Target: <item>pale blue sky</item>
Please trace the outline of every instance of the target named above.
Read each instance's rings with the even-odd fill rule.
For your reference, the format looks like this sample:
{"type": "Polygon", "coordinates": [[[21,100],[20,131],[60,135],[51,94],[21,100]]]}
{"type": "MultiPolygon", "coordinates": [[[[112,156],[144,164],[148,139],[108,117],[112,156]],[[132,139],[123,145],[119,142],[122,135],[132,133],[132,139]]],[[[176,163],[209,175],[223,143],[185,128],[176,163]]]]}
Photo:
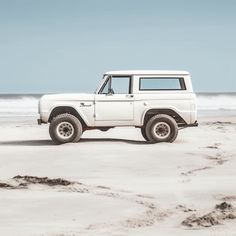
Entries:
{"type": "Polygon", "coordinates": [[[61,92],[90,92],[94,91],[101,79],[104,72],[111,70],[138,69],[162,69],[187,70],[192,73],[194,88],[197,92],[236,92],[236,77],[235,73],[236,65],[236,1],[230,0],[112,0],[0,0],[0,93],[32,93],[61,92]]]}

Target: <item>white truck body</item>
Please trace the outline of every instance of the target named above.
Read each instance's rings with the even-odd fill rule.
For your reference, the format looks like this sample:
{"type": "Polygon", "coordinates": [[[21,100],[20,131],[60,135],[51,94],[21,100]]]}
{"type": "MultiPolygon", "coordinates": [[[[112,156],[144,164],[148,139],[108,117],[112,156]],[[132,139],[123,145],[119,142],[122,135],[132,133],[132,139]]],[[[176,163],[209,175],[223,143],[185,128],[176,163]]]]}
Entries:
{"type": "Polygon", "coordinates": [[[130,126],[143,127],[145,116],[149,110],[163,110],[172,111],[182,118],[183,122],[182,126],[194,126],[197,120],[196,103],[196,97],[193,91],[190,74],[185,71],[110,71],[105,74],[100,86],[98,88],[94,94],[65,94],[45,95],[40,99],[39,106],[39,110],[40,118],[39,123],[50,123],[50,117],[54,110],[60,107],[64,107],[73,108],[79,115],[88,128],[126,126],[130,126]],[[184,82],[184,89],[142,90],[140,88],[140,78],[162,78],[181,78],[184,82]],[[130,77],[130,89],[129,93],[100,94],[101,89],[108,78],[117,76],[121,77],[123,76],[130,77]]]}

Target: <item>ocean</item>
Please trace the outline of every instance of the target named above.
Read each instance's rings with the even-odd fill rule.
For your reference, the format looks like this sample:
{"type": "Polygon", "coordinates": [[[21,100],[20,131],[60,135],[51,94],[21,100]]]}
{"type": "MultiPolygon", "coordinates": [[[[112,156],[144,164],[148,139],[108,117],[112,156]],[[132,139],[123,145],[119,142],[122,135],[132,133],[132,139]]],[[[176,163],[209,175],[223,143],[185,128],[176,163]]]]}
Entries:
{"type": "MultiPolygon", "coordinates": [[[[38,101],[43,94],[5,94],[0,96],[0,118],[26,117],[30,118],[30,117],[34,118],[38,116],[38,101]]],[[[214,116],[236,116],[236,93],[197,93],[197,100],[198,114],[201,118],[201,116],[209,116],[207,115],[214,116]]]]}

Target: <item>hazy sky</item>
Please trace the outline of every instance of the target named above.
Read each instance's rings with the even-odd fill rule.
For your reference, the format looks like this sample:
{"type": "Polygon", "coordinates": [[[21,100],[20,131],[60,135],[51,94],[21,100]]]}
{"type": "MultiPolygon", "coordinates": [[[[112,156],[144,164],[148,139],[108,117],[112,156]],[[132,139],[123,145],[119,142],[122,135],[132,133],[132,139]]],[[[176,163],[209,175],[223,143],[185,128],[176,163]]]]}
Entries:
{"type": "Polygon", "coordinates": [[[104,72],[111,70],[136,69],[163,69],[186,70],[191,72],[195,91],[201,92],[236,91],[236,0],[230,0],[80,0],[0,0],[0,93],[14,93],[79,92],[83,91],[87,92],[94,91],[101,79],[104,72]]]}

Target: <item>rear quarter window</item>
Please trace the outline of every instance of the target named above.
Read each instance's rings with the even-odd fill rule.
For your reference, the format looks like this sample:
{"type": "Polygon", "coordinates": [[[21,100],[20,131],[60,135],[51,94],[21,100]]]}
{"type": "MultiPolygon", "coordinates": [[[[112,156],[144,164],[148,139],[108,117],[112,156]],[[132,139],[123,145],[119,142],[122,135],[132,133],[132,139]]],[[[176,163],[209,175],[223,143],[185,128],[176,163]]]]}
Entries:
{"type": "Polygon", "coordinates": [[[139,90],[143,91],[162,90],[186,90],[185,81],[184,83],[184,78],[174,77],[141,77],[139,81],[139,90]]]}

